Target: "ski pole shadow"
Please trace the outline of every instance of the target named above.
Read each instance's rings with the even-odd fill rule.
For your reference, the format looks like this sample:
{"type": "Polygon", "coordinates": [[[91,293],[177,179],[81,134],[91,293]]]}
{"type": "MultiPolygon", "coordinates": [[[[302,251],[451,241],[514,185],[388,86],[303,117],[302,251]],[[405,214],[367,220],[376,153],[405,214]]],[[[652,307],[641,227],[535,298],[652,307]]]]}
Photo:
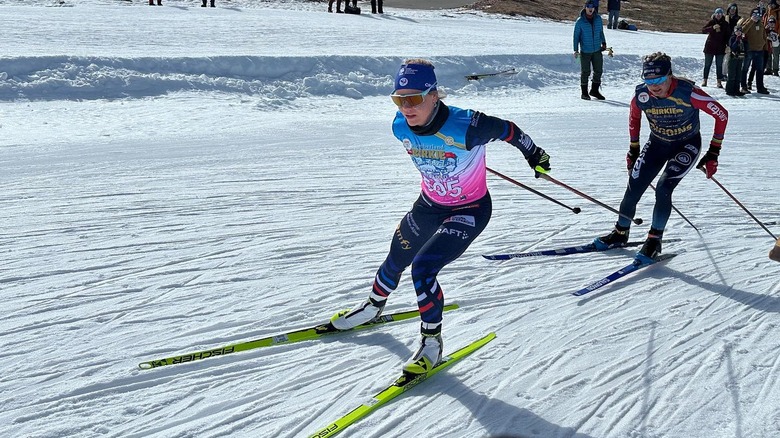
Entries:
{"type": "Polygon", "coordinates": [[[548,421],[529,410],[476,392],[456,377],[445,373],[433,377],[440,381],[435,384],[416,389],[428,396],[447,395],[471,411],[471,419],[467,422],[478,421],[483,428],[477,436],[484,436],[488,438],[523,438],[533,436],[579,438],[594,438],[589,435],[577,432],[575,428],[559,426],[548,421]]]}
{"type": "MultiPolygon", "coordinates": [[[[718,276],[719,283],[710,283],[702,281],[688,274],[682,273],[678,273],[677,277],[690,284],[718,294],[756,309],[765,312],[780,313],[780,297],[761,293],[757,293],[740,290],[729,284],[718,262],[718,258],[713,253],[709,245],[703,241],[703,246],[710,261],[710,266],[714,269],[714,273],[718,276]]],[[[771,290],[766,292],[771,293],[771,290]]]]}
{"type": "MultiPolygon", "coordinates": [[[[353,332],[337,333],[320,338],[317,342],[327,344],[336,342],[367,346],[380,346],[404,360],[410,357],[414,352],[400,339],[396,336],[385,332],[371,331],[359,332],[353,332]]],[[[295,348],[294,344],[291,348],[295,348]]]]}
{"type": "Polygon", "coordinates": [[[740,290],[726,284],[720,284],[710,283],[699,280],[688,274],[678,272],[675,277],[681,279],[687,283],[705,290],[721,295],[726,298],[739,302],[754,309],[764,312],[771,313],[780,313],[780,297],[740,290]]]}

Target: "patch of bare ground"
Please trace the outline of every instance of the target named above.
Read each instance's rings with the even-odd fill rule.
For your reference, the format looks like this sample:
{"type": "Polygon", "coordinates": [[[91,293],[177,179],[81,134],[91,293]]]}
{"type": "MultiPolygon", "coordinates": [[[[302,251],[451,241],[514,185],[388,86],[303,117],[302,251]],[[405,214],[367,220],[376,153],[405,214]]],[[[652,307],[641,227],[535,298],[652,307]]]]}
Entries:
{"type": "MultiPolygon", "coordinates": [[[[620,18],[634,24],[641,30],[650,30],[681,33],[699,33],[717,7],[721,7],[725,10],[730,3],[707,0],[623,0],[621,3],[620,18]]],[[[503,14],[513,16],[530,16],[562,21],[572,21],[577,18],[584,5],[584,0],[480,0],[469,7],[488,13],[503,14]]],[[[736,2],[742,17],[749,15],[749,11],[759,2],[736,2]]],[[[606,25],[607,13],[607,0],[600,0],[599,11],[606,25]]]]}

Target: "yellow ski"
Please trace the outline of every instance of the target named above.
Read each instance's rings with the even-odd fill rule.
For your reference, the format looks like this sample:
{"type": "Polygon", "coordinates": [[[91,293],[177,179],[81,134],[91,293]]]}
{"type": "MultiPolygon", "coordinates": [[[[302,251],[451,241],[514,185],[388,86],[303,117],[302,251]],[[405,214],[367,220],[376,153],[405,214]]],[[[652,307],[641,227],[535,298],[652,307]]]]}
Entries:
{"type": "MultiPolygon", "coordinates": [[[[212,349],[138,363],[139,368],[145,370],[159,367],[184,363],[244,351],[281,344],[316,339],[328,334],[344,332],[336,329],[328,322],[316,326],[264,338],[216,347],[212,349]]],[[[349,331],[371,328],[383,324],[411,319],[419,316],[418,310],[381,315],[378,320],[368,322],[358,326],[349,331]]],[[[456,304],[451,304],[444,307],[444,311],[454,310],[460,307],[456,304]]]]}
{"type": "Polygon", "coordinates": [[[310,438],[329,438],[340,432],[350,425],[366,417],[379,408],[433,375],[457,362],[485,345],[496,337],[495,333],[490,333],[484,337],[466,346],[443,358],[442,362],[427,373],[414,377],[410,377],[404,374],[391,385],[374,396],[370,401],[361,405],[341,418],[332,423],[310,436],[310,438]]]}

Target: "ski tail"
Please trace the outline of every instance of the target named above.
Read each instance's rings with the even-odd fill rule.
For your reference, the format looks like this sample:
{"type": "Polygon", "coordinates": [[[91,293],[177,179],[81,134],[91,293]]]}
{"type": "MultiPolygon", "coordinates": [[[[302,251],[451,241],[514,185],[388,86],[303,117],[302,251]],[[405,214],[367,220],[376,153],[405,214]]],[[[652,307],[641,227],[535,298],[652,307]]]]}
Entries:
{"type": "Polygon", "coordinates": [[[672,258],[679,254],[671,254],[663,254],[650,263],[641,263],[635,260],[630,264],[606,276],[601,279],[590,284],[572,293],[575,296],[582,296],[601,288],[618,280],[628,275],[641,269],[672,258]]]}
{"type": "MultiPolygon", "coordinates": [[[[508,260],[514,258],[521,258],[541,256],[561,256],[594,252],[600,252],[615,249],[641,246],[645,240],[633,241],[628,242],[622,246],[602,249],[597,248],[593,243],[583,245],[559,248],[555,249],[534,251],[531,252],[483,255],[483,257],[489,260],[508,260]]],[[[682,239],[665,239],[663,243],[679,242],[682,239]]]]}

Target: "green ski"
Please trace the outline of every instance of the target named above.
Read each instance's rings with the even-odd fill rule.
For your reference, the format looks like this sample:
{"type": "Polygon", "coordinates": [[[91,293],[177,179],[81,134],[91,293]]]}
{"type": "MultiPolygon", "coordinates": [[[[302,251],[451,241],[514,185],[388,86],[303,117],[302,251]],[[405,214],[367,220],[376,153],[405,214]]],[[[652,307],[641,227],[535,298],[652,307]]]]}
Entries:
{"type": "MultiPolygon", "coordinates": [[[[291,343],[320,338],[325,335],[345,332],[336,329],[328,322],[315,326],[264,338],[222,346],[207,350],[143,362],[139,363],[138,367],[145,370],[165,366],[186,363],[203,359],[280,344],[291,343]]],[[[378,325],[410,319],[419,316],[419,310],[414,310],[382,315],[377,320],[365,323],[349,331],[371,328],[378,325]]],[[[451,304],[444,307],[444,311],[454,310],[460,307],[456,304],[451,304]]]]}
{"type": "Polygon", "coordinates": [[[332,437],[354,423],[366,417],[379,408],[433,375],[452,365],[485,345],[496,337],[495,333],[490,333],[484,337],[444,357],[442,362],[427,373],[415,377],[411,377],[405,374],[400,377],[391,385],[377,394],[369,401],[361,405],[341,418],[310,436],[310,438],[321,438],[332,437]]]}

